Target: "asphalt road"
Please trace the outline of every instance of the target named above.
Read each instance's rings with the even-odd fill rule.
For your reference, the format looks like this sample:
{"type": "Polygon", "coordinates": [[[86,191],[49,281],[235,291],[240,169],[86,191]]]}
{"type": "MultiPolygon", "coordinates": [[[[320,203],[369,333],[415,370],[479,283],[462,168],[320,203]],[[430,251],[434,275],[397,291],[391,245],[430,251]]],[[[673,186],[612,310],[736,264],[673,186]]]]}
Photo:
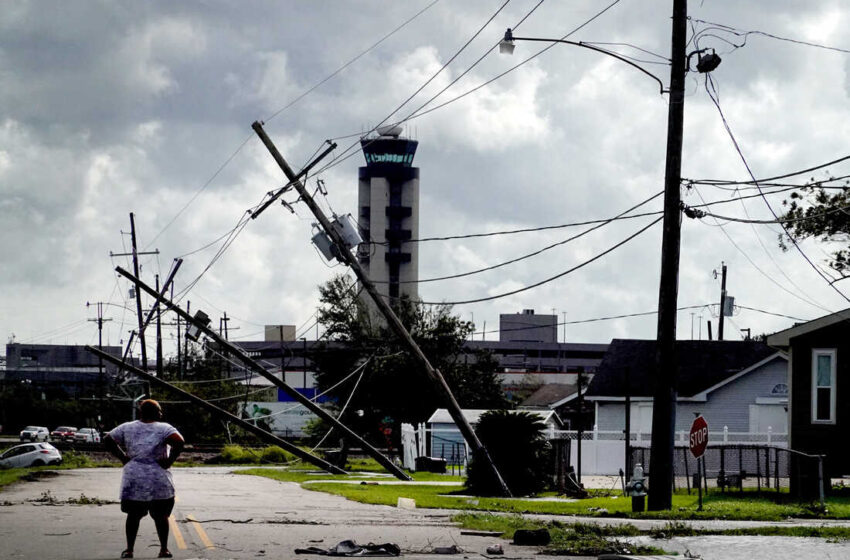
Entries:
{"type": "MultiPolygon", "coordinates": [[[[169,547],[177,559],[295,558],[294,549],[314,546],[326,549],[349,538],[361,544],[391,542],[400,546],[406,559],[423,559],[439,547],[457,546],[463,553],[453,558],[482,558],[488,545],[499,542],[505,547],[505,559],[511,560],[535,557],[537,549],[513,546],[497,538],[463,535],[450,521],[451,512],[443,510],[408,509],[361,504],[326,494],[305,490],[297,484],[232,474],[228,466],[174,470],[177,498],[169,547]]],[[[55,476],[17,484],[0,491],[0,554],[1,558],[74,559],[116,559],[124,547],[123,516],[116,502],[121,470],[113,468],[58,471],[55,476]],[[114,502],[102,505],[80,505],[81,498],[114,502]]],[[[694,537],[651,542],[666,549],[697,554],[708,560],[850,559],[850,543],[830,543],[822,539],[761,537],[694,537]]],[[[153,524],[148,517],[142,521],[135,558],[155,558],[158,548],[153,524]]],[[[731,522],[709,522],[714,526],[736,526],[731,522]]],[[[304,560],[320,558],[315,555],[305,555],[304,560]]]]}
{"type": "MultiPolygon", "coordinates": [[[[265,478],[230,474],[231,468],[198,468],[174,470],[177,499],[169,546],[176,558],[236,559],[249,558],[293,558],[295,549],[313,546],[328,548],[345,539],[352,539],[361,544],[393,542],[401,547],[406,557],[423,555],[438,547],[456,545],[470,556],[479,556],[490,543],[502,542],[508,558],[531,558],[537,551],[533,549],[514,547],[496,538],[460,535],[460,529],[450,523],[451,512],[366,505],[323,493],[307,491],[294,483],[277,482],[265,478]]],[[[90,499],[116,501],[120,480],[120,469],[82,469],[57,472],[57,476],[14,485],[0,493],[0,552],[2,558],[75,559],[99,559],[116,558],[124,548],[123,516],[117,503],[101,505],[81,505],[64,503],[69,500],[80,501],[81,494],[90,499]],[[45,498],[47,491],[52,501],[33,501],[45,498]]],[[[148,517],[142,523],[136,547],[136,558],[154,558],[159,550],[153,524],[148,517]]]]}

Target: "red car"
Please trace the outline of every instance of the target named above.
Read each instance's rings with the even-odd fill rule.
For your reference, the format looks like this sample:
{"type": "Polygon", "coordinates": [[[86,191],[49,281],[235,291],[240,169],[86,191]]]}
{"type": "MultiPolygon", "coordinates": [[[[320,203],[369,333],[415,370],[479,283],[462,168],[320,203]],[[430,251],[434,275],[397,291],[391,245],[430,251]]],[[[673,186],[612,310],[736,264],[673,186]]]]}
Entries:
{"type": "Polygon", "coordinates": [[[76,427],[64,426],[60,426],[53,430],[50,434],[51,439],[55,441],[72,441],[74,440],[77,429],[76,427]]]}

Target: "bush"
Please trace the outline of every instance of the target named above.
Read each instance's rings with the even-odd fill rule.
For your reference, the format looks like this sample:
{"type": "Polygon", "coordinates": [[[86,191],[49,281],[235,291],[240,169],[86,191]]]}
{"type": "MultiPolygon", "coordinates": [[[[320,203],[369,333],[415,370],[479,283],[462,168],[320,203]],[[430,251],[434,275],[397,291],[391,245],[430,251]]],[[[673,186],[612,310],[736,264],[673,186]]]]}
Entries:
{"type": "Polygon", "coordinates": [[[284,450],[278,446],[271,446],[264,448],[261,454],[261,462],[278,463],[284,463],[289,462],[295,459],[294,455],[284,450]]]}
{"type": "Polygon", "coordinates": [[[245,463],[249,463],[253,462],[251,455],[246,453],[245,449],[238,445],[226,445],[222,448],[221,455],[222,462],[238,464],[245,463]]]}
{"type": "MultiPolygon", "coordinates": [[[[545,427],[538,417],[527,412],[495,410],[484,413],[481,417],[476,428],[476,434],[486,448],[508,487],[515,496],[535,494],[546,488],[549,477],[548,468],[550,461],[551,448],[543,433],[545,427]]],[[[501,495],[501,488],[487,465],[479,458],[474,458],[468,469],[466,484],[467,490],[474,495],[484,496],[501,495]]]]}
{"type": "Polygon", "coordinates": [[[230,444],[224,446],[221,451],[220,458],[217,462],[233,464],[285,463],[295,460],[295,456],[278,446],[270,446],[261,450],[247,449],[238,445],[230,444]]]}

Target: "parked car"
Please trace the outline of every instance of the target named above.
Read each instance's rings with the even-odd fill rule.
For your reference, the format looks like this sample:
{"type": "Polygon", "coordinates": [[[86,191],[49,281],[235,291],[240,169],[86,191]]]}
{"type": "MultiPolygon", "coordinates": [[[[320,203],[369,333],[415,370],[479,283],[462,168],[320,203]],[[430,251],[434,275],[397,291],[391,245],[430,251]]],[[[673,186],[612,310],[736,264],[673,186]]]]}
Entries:
{"type": "Polygon", "coordinates": [[[26,426],[20,433],[20,441],[49,441],[49,432],[46,427],[36,426],[26,426]]]}
{"type": "Polygon", "coordinates": [[[77,430],[74,438],[75,442],[101,443],[101,438],[100,434],[95,428],[82,428],[77,430]]]}
{"type": "Polygon", "coordinates": [[[31,443],[18,445],[10,448],[0,455],[0,467],[7,468],[40,466],[45,465],[58,465],[63,461],[60,452],[53,446],[49,443],[44,442],[42,443],[31,443]]]}
{"type": "Polygon", "coordinates": [[[67,426],[59,426],[49,434],[52,440],[61,441],[73,441],[75,438],[75,434],[78,428],[67,426]]]}

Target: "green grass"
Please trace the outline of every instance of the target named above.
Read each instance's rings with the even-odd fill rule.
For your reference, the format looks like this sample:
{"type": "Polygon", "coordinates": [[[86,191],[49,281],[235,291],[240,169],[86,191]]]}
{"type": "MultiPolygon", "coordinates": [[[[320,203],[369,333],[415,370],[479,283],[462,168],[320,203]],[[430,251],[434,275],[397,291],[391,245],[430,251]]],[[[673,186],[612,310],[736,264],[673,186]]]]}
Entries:
{"type": "Polygon", "coordinates": [[[816,504],[794,502],[786,495],[747,493],[741,495],[712,493],[704,497],[703,511],[697,511],[698,501],[696,494],[676,493],[673,497],[673,509],[669,511],[632,513],[630,498],[602,496],[579,500],[538,501],[527,499],[510,499],[487,497],[463,497],[462,478],[416,472],[415,479],[422,481],[444,480],[458,483],[451,486],[393,484],[391,479],[383,482],[380,486],[340,484],[333,481],[347,478],[324,474],[265,469],[243,473],[302,483],[313,480],[323,481],[303,485],[309,490],[322,491],[365,503],[389,505],[396,505],[399,497],[416,499],[417,507],[521,513],[657,519],[713,519],[779,521],[791,518],[830,519],[850,519],[850,497],[844,496],[827,498],[826,512],[821,512],[816,504]]]}

